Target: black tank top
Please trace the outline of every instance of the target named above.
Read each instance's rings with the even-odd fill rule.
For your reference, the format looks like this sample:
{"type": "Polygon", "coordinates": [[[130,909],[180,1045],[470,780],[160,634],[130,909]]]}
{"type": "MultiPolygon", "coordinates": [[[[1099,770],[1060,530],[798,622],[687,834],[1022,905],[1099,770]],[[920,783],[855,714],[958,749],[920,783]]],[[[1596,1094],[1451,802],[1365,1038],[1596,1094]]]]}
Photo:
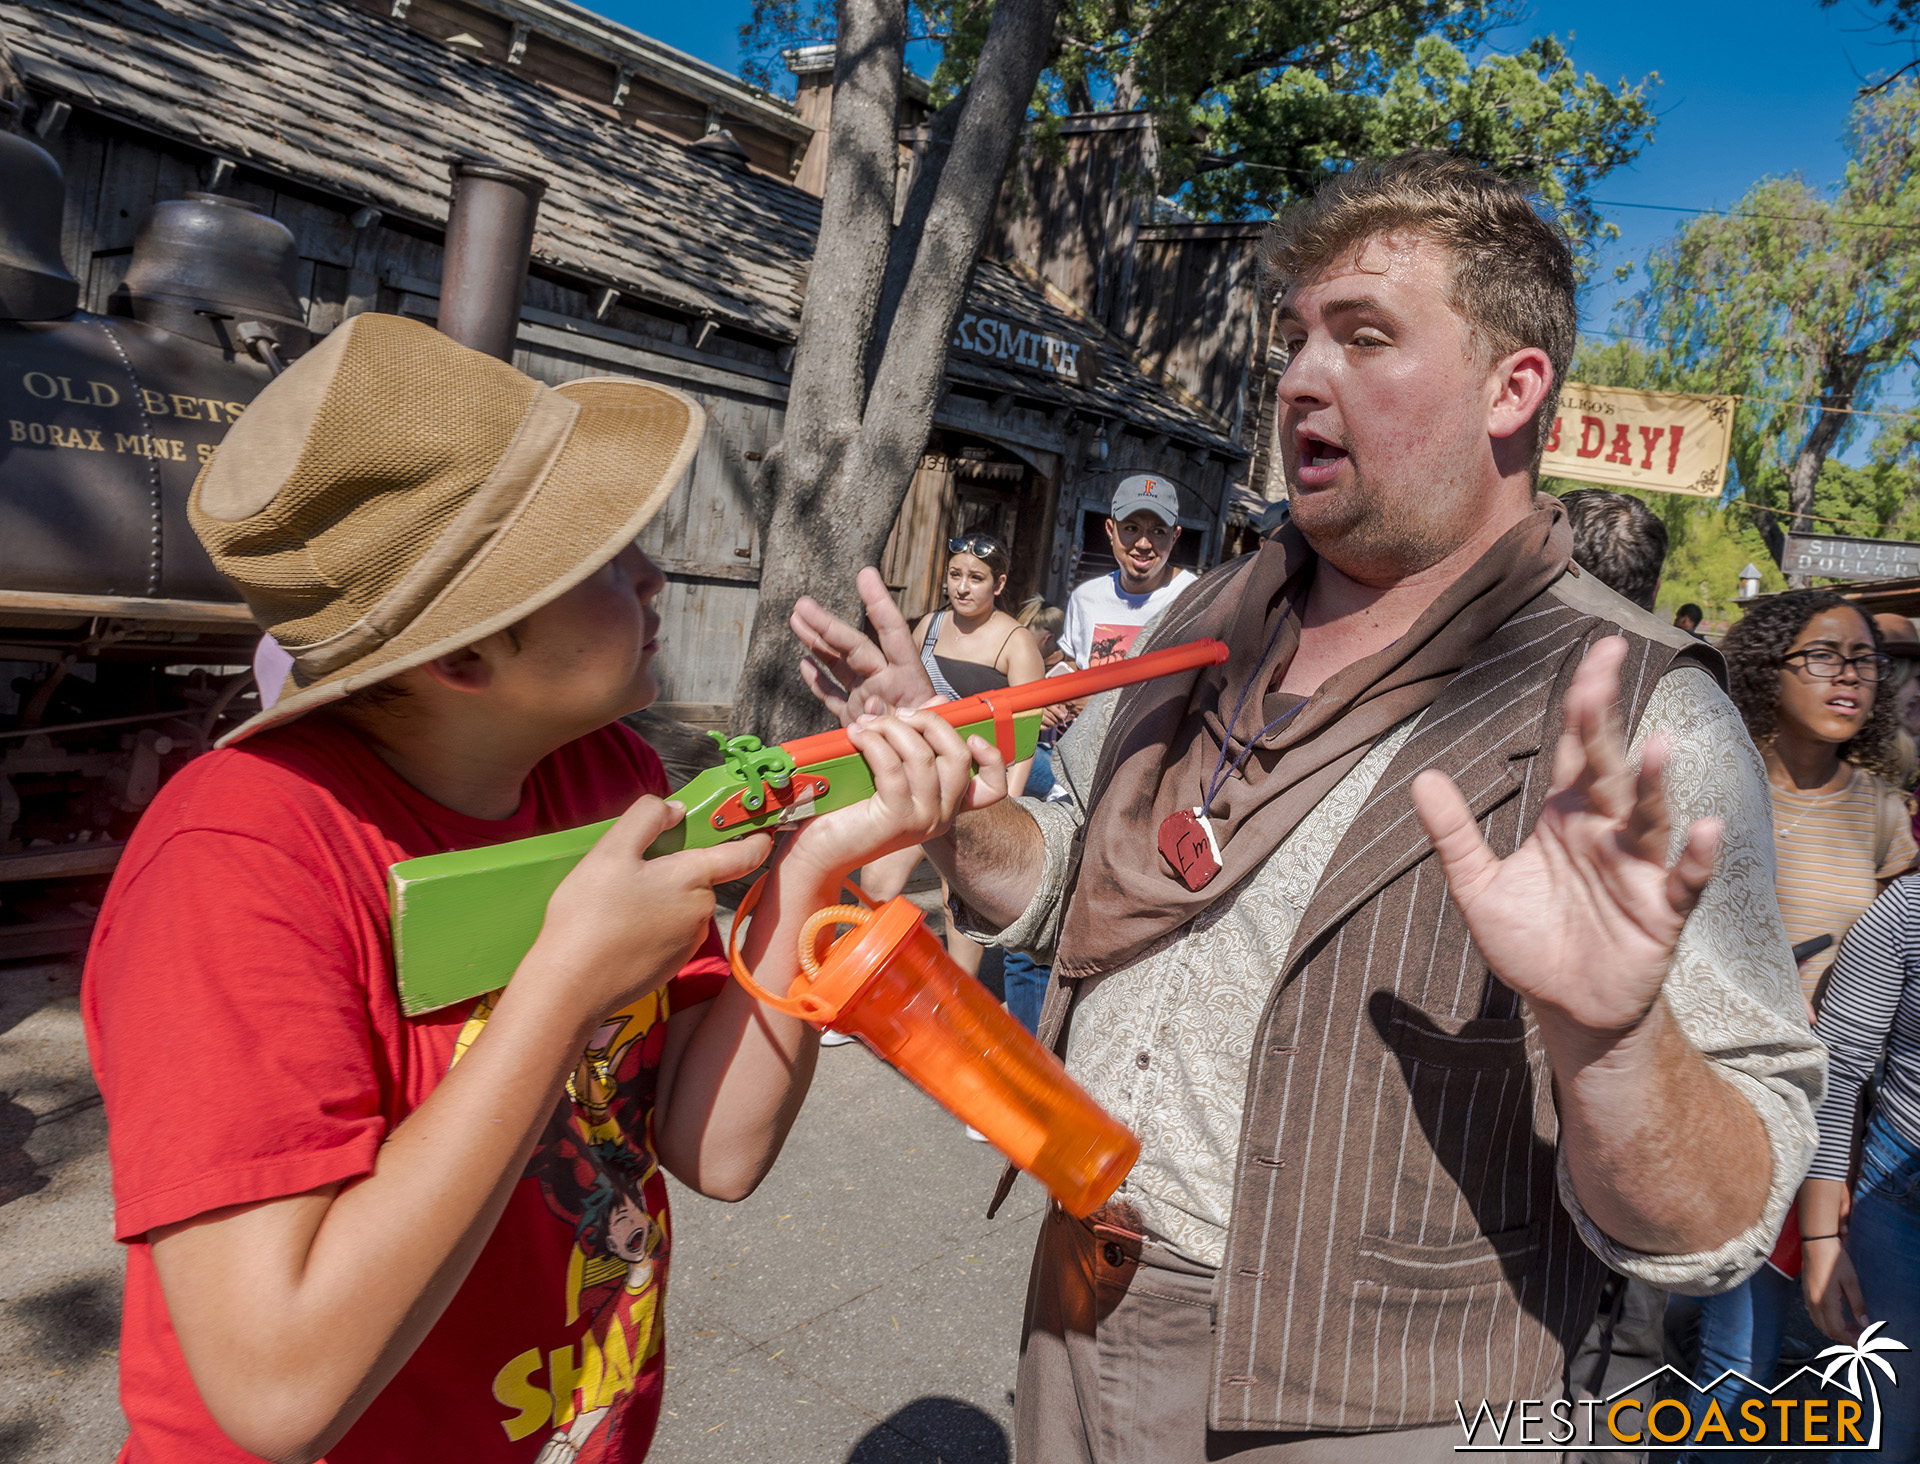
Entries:
{"type": "Polygon", "coordinates": [[[924,641],[922,657],[938,692],[962,698],[1009,687],[1009,679],[994,666],[936,655],[934,651],[944,619],[943,611],[935,614],[924,641]]]}

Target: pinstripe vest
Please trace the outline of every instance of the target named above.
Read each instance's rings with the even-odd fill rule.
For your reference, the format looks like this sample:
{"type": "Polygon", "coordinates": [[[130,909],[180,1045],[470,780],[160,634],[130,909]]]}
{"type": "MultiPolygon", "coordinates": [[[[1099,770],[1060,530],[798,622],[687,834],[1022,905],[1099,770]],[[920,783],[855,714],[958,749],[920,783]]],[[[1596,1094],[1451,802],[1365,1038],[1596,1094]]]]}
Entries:
{"type": "MultiPolygon", "coordinates": [[[[1409,799],[1412,778],[1429,766],[1451,775],[1500,856],[1521,844],[1545,803],[1563,696],[1586,646],[1606,634],[1626,635],[1620,711],[1630,736],[1660,676],[1688,661],[1725,680],[1718,653],[1639,610],[1587,576],[1572,572],[1514,615],[1446,687],[1370,793],[1311,897],[1255,1031],[1224,1265],[1218,1283],[1210,1426],[1224,1430],[1390,1431],[1452,1420],[1454,1400],[1557,1398],[1567,1355],[1591,1323],[1605,1267],[1584,1245],[1556,1194],[1557,1123],[1544,1047],[1520,997],[1492,976],[1470,939],[1409,799]]],[[[1042,1013],[1040,1039],[1061,1052],[1073,993],[1056,977],[1042,1013]]]]}

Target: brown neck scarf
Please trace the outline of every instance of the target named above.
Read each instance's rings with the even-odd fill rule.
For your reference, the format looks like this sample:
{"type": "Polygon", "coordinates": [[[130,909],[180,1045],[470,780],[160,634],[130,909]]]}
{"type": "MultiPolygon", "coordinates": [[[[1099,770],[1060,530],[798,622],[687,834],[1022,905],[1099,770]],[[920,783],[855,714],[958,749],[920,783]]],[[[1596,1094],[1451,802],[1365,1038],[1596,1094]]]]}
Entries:
{"type": "Polygon", "coordinates": [[[1094,798],[1054,963],[1064,978],[1078,979],[1114,970],[1236,889],[1391,727],[1428,707],[1491,634],[1563,574],[1571,556],[1571,530],[1558,500],[1538,495],[1534,510],[1449,586],[1396,643],[1332,675],[1305,702],[1266,691],[1300,645],[1300,613],[1318,558],[1290,522],[1245,562],[1207,577],[1169,611],[1153,640],[1167,646],[1210,635],[1226,642],[1232,654],[1224,664],[1135,686],[1121,693],[1093,781],[1094,798]],[[1158,828],[1167,817],[1201,804],[1219,774],[1209,812],[1223,868],[1199,891],[1189,890],[1158,852],[1158,828]]]}

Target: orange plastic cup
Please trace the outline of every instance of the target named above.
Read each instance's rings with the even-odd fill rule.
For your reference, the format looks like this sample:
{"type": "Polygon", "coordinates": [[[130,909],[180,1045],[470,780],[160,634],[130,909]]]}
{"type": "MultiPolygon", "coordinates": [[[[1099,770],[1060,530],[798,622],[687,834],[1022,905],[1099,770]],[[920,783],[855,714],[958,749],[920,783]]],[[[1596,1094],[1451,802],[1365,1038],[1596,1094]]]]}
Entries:
{"type": "Polygon", "coordinates": [[[738,957],[739,931],[761,893],[757,884],[737,912],[730,952],[735,976],[757,999],[781,1011],[856,1036],[962,1121],[979,1130],[1010,1161],[1042,1183],[1068,1212],[1082,1219],[1100,1208],[1139,1157],[1139,1141],[1073,1082],[1059,1059],[1025,1030],[982,984],[959,968],[910,902],[900,896],[875,909],[868,902],[818,911],[803,928],[800,944],[801,973],[784,999],[759,988],[738,957]],[[827,945],[829,926],[855,927],[827,945]]]}

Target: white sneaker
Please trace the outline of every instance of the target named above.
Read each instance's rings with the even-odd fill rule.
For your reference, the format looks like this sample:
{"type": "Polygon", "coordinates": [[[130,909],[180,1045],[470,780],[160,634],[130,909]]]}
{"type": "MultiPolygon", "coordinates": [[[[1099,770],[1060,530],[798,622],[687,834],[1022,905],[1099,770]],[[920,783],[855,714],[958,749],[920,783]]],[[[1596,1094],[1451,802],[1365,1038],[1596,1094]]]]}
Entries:
{"type": "Polygon", "coordinates": [[[831,1029],[821,1031],[819,1044],[823,1047],[836,1047],[854,1043],[858,1040],[850,1035],[831,1029]]]}
{"type": "Polygon", "coordinates": [[[966,1137],[970,1140],[983,1143],[987,1142],[987,1136],[983,1133],[970,1125],[965,1128],[966,1137]]]}

